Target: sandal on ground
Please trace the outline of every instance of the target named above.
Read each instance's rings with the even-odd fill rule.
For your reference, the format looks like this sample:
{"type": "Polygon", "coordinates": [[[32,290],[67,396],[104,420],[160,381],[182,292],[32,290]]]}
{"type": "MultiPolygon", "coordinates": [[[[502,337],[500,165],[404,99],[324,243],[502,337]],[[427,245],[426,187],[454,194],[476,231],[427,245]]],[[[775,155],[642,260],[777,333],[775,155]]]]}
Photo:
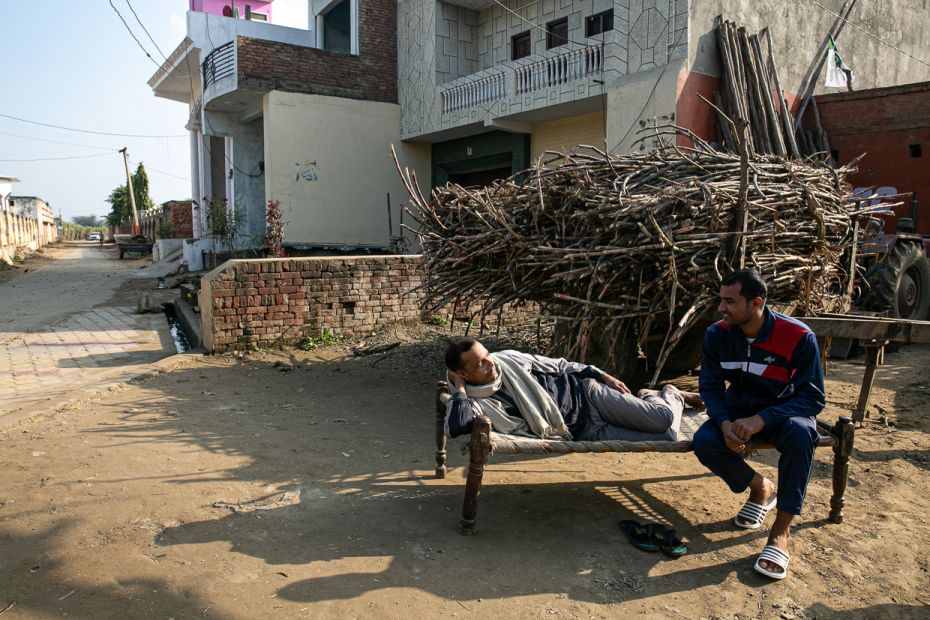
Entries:
{"type": "Polygon", "coordinates": [[[766,505],[762,505],[748,500],[739,511],[734,521],[735,525],[740,528],[754,530],[760,528],[769,512],[776,506],[777,500],[777,495],[773,495],[766,505]]]}
{"type": "Polygon", "coordinates": [[[788,566],[790,559],[789,555],[774,545],[766,545],[757,560],[754,566],[755,571],[767,577],[777,580],[782,580],[787,576],[788,566]],[[762,560],[778,566],[783,570],[779,573],[773,572],[759,565],[762,560]]]}
{"type": "Polygon", "coordinates": [[[687,553],[687,546],[683,540],[678,536],[676,530],[670,527],[660,524],[656,524],[654,528],[654,540],[658,545],[660,550],[666,555],[672,558],[677,558],[687,553]]]}
{"type": "Polygon", "coordinates": [[[621,520],[619,523],[620,528],[624,531],[631,545],[641,550],[648,551],[657,551],[660,545],[655,541],[654,530],[655,525],[650,523],[644,524],[635,520],[621,520]]]}

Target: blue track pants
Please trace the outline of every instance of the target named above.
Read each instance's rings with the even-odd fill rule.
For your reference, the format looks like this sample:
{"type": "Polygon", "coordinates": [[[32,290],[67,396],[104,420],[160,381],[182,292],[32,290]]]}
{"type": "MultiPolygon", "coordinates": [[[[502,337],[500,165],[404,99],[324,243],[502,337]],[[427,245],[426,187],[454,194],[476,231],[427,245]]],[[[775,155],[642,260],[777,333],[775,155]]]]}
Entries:
{"type": "MultiPolygon", "coordinates": [[[[815,417],[787,417],[764,429],[752,438],[773,444],[780,454],[778,465],[777,497],[777,510],[795,515],[800,514],[812,468],[813,456],[818,440],[815,417]]],[[[714,421],[709,420],[694,434],[693,449],[700,462],[725,481],[733,493],[741,493],[747,489],[755,473],[740,455],[734,452],[725,444],[722,432],[714,421]]]]}

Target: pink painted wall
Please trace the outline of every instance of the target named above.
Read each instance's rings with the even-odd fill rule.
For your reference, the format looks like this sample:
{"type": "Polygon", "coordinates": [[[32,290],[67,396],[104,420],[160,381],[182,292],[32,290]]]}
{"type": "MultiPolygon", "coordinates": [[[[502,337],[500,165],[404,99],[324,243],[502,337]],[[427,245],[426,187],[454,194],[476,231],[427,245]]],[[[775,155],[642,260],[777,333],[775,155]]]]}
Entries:
{"type": "Polygon", "coordinates": [[[245,5],[248,4],[253,11],[265,14],[268,18],[268,23],[272,23],[272,1],[252,0],[190,0],[190,10],[223,16],[223,7],[232,6],[239,9],[239,19],[245,19],[245,5]]]}

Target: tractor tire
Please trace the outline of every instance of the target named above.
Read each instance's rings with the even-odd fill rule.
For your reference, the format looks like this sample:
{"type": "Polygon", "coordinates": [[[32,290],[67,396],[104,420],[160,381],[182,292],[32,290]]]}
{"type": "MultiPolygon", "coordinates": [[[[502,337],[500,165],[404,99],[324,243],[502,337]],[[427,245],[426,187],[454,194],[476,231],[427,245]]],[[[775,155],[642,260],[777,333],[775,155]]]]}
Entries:
{"type": "Polygon", "coordinates": [[[863,301],[866,309],[876,311],[885,311],[890,310],[893,317],[916,320],[926,320],[930,311],[930,262],[921,244],[899,241],[883,260],[873,262],[866,270],[865,279],[870,287],[863,301]]]}

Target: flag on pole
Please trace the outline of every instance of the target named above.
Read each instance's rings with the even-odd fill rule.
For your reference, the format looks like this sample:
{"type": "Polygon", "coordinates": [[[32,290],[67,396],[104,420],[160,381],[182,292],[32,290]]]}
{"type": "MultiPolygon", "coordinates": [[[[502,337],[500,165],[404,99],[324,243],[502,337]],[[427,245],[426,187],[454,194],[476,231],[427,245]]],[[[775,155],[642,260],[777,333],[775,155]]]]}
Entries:
{"type": "Polygon", "coordinates": [[[830,45],[828,49],[825,86],[832,88],[849,88],[854,79],[853,72],[846,64],[843,60],[831,35],[830,40],[830,45]]]}

